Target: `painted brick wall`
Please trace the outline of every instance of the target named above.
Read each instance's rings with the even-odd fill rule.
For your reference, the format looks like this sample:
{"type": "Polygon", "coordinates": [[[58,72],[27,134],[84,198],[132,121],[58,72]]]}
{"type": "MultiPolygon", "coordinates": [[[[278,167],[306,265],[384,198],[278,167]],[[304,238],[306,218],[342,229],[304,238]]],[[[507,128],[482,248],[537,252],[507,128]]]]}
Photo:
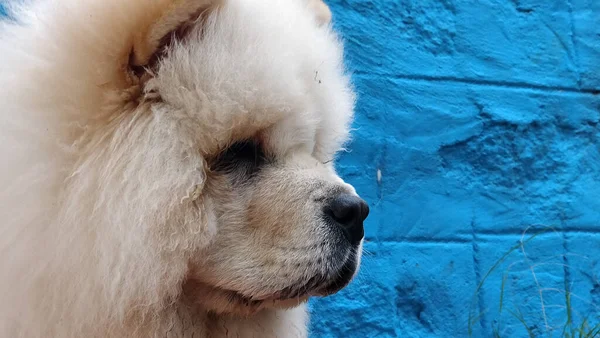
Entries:
{"type": "Polygon", "coordinates": [[[471,331],[474,337],[491,337],[495,331],[502,337],[527,337],[527,328],[539,336],[558,336],[570,312],[576,325],[589,315],[592,322],[598,323],[600,312],[600,156],[599,145],[600,95],[600,0],[329,0],[337,26],[346,40],[349,63],[359,95],[355,140],[339,163],[340,172],[369,202],[373,210],[367,224],[364,265],[355,283],[334,297],[312,301],[312,337],[465,337],[471,331]],[[540,229],[551,229],[528,241],[540,229]],[[572,294],[567,308],[565,294],[572,294]]]}
{"type": "Polygon", "coordinates": [[[473,337],[528,337],[528,330],[540,337],[559,337],[570,312],[574,324],[580,324],[587,315],[594,324],[600,323],[600,129],[600,0],[329,0],[336,25],[346,40],[349,63],[359,95],[355,140],[339,162],[340,173],[368,200],[373,211],[366,225],[366,252],[357,281],[336,296],[312,301],[312,337],[466,337],[471,329],[473,337]],[[499,261],[513,246],[515,250],[499,261]],[[527,239],[545,229],[546,233],[527,239]],[[497,261],[499,266],[487,274],[497,261]]]}

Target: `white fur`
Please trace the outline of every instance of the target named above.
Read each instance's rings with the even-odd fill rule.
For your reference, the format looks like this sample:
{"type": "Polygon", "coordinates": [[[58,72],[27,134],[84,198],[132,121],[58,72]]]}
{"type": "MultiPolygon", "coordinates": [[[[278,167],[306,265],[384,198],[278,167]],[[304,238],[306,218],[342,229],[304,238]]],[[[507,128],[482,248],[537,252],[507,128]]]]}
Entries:
{"type": "Polygon", "coordinates": [[[148,21],[147,13],[164,0],[41,0],[13,10],[14,20],[0,24],[0,272],[0,337],[68,337],[183,336],[234,335],[264,337],[306,336],[306,316],[303,305],[291,310],[271,309],[248,318],[225,315],[218,317],[192,309],[182,295],[182,285],[190,273],[190,262],[202,259],[219,230],[213,206],[218,200],[205,193],[207,158],[237,138],[251,136],[258,130],[270,128],[267,138],[275,151],[284,154],[305,147],[320,161],[329,161],[346,140],[353,107],[353,95],[343,71],[341,46],[328,26],[320,27],[304,2],[293,0],[225,0],[217,13],[191,34],[205,34],[191,45],[173,47],[148,82],[142,85],[131,81],[126,70],[135,32],[148,21]],[[149,102],[152,95],[160,95],[161,102],[149,102]]]}

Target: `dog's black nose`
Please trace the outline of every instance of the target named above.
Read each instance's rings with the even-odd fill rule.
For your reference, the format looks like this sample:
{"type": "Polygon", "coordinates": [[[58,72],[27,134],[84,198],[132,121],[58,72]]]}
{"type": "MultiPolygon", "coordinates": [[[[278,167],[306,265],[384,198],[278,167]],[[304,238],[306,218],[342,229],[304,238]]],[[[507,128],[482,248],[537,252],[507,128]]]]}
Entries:
{"type": "Polygon", "coordinates": [[[341,194],[334,198],[326,208],[325,212],[338,226],[342,228],[346,237],[352,245],[358,245],[364,236],[364,230],[363,223],[369,213],[369,208],[366,202],[359,197],[349,194],[341,194]]]}

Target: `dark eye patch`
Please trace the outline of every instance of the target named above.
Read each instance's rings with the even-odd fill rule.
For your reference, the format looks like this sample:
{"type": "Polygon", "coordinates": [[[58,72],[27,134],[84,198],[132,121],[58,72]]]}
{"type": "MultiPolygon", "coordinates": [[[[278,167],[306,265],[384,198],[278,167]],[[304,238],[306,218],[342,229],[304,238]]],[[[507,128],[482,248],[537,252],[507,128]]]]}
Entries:
{"type": "Polygon", "coordinates": [[[250,177],[257,173],[264,164],[267,163],[267,158],[263,149],[259,144],[251,140],[236,142],[216,157],[211,167],[212,170],[230,174],[234,174],[245,177],[250,177]]]}

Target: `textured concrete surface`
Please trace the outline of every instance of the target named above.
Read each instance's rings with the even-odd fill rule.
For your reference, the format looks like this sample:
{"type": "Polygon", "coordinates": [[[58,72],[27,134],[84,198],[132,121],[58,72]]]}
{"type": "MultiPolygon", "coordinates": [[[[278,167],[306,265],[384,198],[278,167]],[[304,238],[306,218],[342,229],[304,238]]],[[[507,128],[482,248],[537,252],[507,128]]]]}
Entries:
{"type": "Polygon", "coordinates": [[[600,127],[600,1],[594,0],[329,0],[336,24],[346,40],[349,63],[359,95],[355,139],[339,162],[340,173],[370,202],[372,213],[366,224],[366,255],[357,281],[336,296],[312,301],[312,337],[467,337],[470,331],[473,337],[528,337],[530,331],[537,337],[560,337],[569,315],[577,326],[588,316],[593,324],[600,323],[600,127]],[[514,246],[515,250],[499,261],[514,246]]]}
{"type": "Polygon", "coordinates": [[[492,337],[495,331],[502,337],[528,337],[527,329],[539,337],[559,336],[569,315],[577,325],[588,315],[593,324],[600,322],[600,131],[600,0],[328,0],[334,13],[335,23],[346,40],[349,63],[359,95],[355,139],[339,162],[340,172],[369,202],[373,211],[366,225],[365,255],[361,273],[350,287],[335,296],[312,301],[312,337],[466,337],[470,330],[474,337],[492,337]],[[552,229],[528,241],[529,237],[548,227],[552,229]],[[514,253],[504,256],[514,246],[514,253]]]}

